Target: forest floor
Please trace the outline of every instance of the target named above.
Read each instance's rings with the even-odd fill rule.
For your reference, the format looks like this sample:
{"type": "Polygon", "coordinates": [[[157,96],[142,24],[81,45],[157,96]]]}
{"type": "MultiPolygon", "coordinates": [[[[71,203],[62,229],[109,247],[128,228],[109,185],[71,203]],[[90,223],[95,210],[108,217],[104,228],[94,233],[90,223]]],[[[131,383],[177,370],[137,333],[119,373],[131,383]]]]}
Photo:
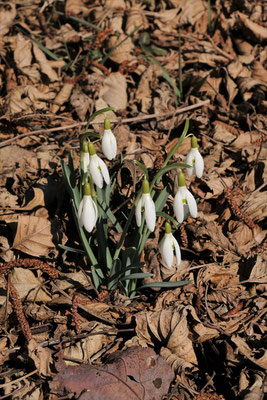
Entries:
{"type": "MultiPolygon", "coordinates": [[[[0,399],[76,399],[135,400],[233,399],[262,400],[266,391],[266,317],[267,303],[266,222],[267,211],[266,184],[267,158],[266,139],[267,33],[265,1],[205,0],[66,0],[18,0],[0,2],[0,208],[0,399]],[[196,136],[200,153],[205,161],[203,177],[186,176],[186,184],[198,202],[198,218],[189,217],[181,224],[175,222],[173,203],[177,189],[177,169],[170,169],[154,184],[154,199],[158,199],[161,192],[169,196],[157,215],[155,230],[151,232],[134,265],[131,256],[136,250],[134,237],[147,230],[143,226],[138,230],[134,216],[124,239],[121,227],[129,217],[146,171],[151,181],[165,165],[165,161],[189,122],[188,132],[196,136]],[[90,234],[76,227],[73,201],[63,179],[62,160],[67,163],[71,152],[77,184],[80,164],[80,139],[87,127],[88,135],[110,172],[112,184],[97,191],[98,211],[102,216],[90,234]],[[167,213],[172,223],[173,233],[180,246],[182,263],[168,268],[162,259],[158,245],[163,236],[167,213]],[[105,117],[109,118],[118,146],[116,158],[110,161],[100,151],[105,117]],[[80,235],[82,231],[97,259],[86,257],[80,235]],[[111,268],[121,268],[127,279],[117,275],[114,288],[110,284],[111,268]],[[110,195],[105,221],[100,199],[101,193],[110,195]],[[123,236],[122,259],[114,261],[117,246],[123,236]],[[87,126],[88,119],[96,110],[111,108],[98,116],[87,126]],[[129,267],[139,275],[139,279],[129,278],[129,267]]],[[[185,163],[191,139],[187,136],[167,164],[185,163]]]]}

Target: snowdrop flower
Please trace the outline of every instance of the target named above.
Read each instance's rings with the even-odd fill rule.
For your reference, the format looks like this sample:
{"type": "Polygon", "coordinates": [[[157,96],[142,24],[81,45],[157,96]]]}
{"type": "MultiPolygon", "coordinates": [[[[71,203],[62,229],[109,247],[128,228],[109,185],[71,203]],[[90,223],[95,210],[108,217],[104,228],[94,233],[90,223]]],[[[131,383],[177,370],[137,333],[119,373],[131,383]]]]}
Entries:
{"type": "Polygon", "coordinates": [[[184,216],[189,212],[192,217],[195,218],[197,217],[197,204],[195,199],[189,190],[186,188],[185,183],[185,179],[184,175],[181,171],[178,175],[178,185],[179,187],[174,199],[174,203],[173,205],[175,214],[177,219],[179,223],[182,223],[184,219],[184,216]]]}
{"type": "Polygon", "coordinates": [[[175,251],[177,265],[179,266],[181,262],[181,254],[179,245],[177,241],[171,232],[171,226],[167,221],[165,224],[165,233],[163,238],[159,244],[160,253],[163,260],[169,269],[173,266],[174,252],[175,251]]]}
{"type": "Polygon", "coordinates": [[[89,167],[90,160],[89,156],[89,152],[88,145],[86,142],[83,146],[83,150],[81,159],[82,163],[82,167],[85,174],[88,171],[89,167]]]}
{"type": "Polygon", "coordinates": [[[198,178],[201,178],[203,174],[204,166],[204,162],[202,157],[197,147],[197,138],[194,136],[192,136],[191,141],[191,149],[188,154],[186,160],[186,164],[190,165],[193,167],[191,168],[187,168],[187,173],[190,178],[194,172],[198,178]]]}
{"type": "Polygon", "coordinates": [[[78,210],[78,218],[79,226],[85,228],[87,232],[91,232],[95,226],[97,221],[98,215],[97,206],[91,195],[91,190],[90,185],[87,181],[84,186],[84,195],[80,203],[78,210]]]}
{"type": "Polygon", "coordinates": [[[102,189],[103,185],[103,180],[105,180],[106,184],[110,184],[110,178],[108,170],[105,164],[102,159],[99,158],[96,153],[93,143],[89,143],[89,152],[90,156],[89,171],[96,186],[97,186],[102,189]]]}
{"type": "Polygon", "coordinates": [[[155,205],[150,195],[149,184],[148,180],[145,178],[142,183],[142,195],[137,204],[136,207],[135,213],[137,226],[139,227],[141,226],[142,216],[142,211],[144,210],[145,215],[145,219],[148,229],[152,232],[153,232],[155,228],[156,216],[155,205]]]}
{"type": "Polygon", "coordinates": [[[116,138],[110,128],[110,120],[107,118],[105,118],[104,123],[104,133],[102,139],[102,151],[105,156],[108,160],[111,160],[115,158],[117,153],[117,143],[116,138]]]}

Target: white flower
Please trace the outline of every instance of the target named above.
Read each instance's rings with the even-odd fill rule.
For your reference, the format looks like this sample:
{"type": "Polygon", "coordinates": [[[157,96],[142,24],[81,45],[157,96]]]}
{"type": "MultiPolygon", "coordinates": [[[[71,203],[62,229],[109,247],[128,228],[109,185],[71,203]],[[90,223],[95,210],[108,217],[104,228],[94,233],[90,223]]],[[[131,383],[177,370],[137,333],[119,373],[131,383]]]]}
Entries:
{"type": "Polygon", "coordinates": [[[108,118],[105,118],[104,125],[104,133],[102,139],[102,151],[105,156],[108,160],[111,160],[115,158],[117,153],[117,143],[116,138],[110,128],[110,122],[108,118]]]}
{"type": "Polygon", "coordinates": [[[103,180],[105,180],[106,184],[110,184],[110,178],[108,170],[105,164],[102,159],[99,158],[96,154],[94,146],[91,142],[89,145],[90,162],[89,165],[89,171],[96,186],[97,186],[102,189],[103,185],[103,180]]]}
{"type": "Polygon", "coordinates": [[[191,168],[187,168],[187,173],[190,178],[194,172],[198,178],[201,178],[203,174],[204,166],[204,162],[202,157],[200,153],[197,148],[197,140],[195,136],[192,136],[191,141],[191,149],[188,154],[186,160],[186,164],[190,165],[193,167],[191,168]]]}
{"type": "Polygon", "coordinates": [[[166,221],[165,228],[165,232],[164,236],[159,244],[159,245],[161,256],[168,268],[171,268],[173,264],[174,254],[174,250],[175,252],[177,265],[179,266],[181,262],[181,254],[179,245],[177,241],[171,232],[171,228],[170,224],[166,221]]]}
{"type": "Polygon", "coordinates": [[[186,188],[184,175],[181,171],[178,176],[178,181],[179,187],[177,192],[175,196],[173,205],[175,214],[177,219],[179,223],[182,223],[186,214],[189,212],[192,217],[195,218],[197,217],[197,204],[195,199],[189,190],[186,188]]]}
{"type": "Polygon", "coordinates": [[[89,152],[85,152],[83,155],[83,169],[85,173],[89,170],[89,162],[90,164],[89,152]]]}
{"type": "Polygon", "coordinates": [[[78,210],[78,218],[79,226],[81,227],[85,226],[83,227],[87,230],[85,231],[91,232],[95,226],[97,221],[98,215],[97,206],[91,195],[87,193],[91,193],[90,186],[88,183],[85,183],[84,188],[84,193],[85,193],[80,203],[78,210]]]}
{"type": "Polygon", "coordinates": [[[156,220],[156,216],[155,205],[150,195],[149,190],[149,184],[147,180],[148,179],[144,179],[142,185],[142,195],[138,202],[136,206],[135,213],[137,226],[139,227],[141,226],[142,216],[142,212],[144,208],[145,218],[145,219],[148,229],[152,232],[154,231],[155,227],[156,220]]]}

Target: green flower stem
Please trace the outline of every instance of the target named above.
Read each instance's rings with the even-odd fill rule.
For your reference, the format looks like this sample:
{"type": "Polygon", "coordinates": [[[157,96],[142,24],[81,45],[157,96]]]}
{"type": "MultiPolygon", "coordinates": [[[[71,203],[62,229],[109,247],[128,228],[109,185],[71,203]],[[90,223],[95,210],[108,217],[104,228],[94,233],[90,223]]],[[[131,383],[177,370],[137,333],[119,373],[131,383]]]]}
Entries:
{"type": "Polygon", "coordinates": [[[187,131],[188,133],[189,125],[189,119],[187,118],[185,122],[184,130],[183,130],[182,134],[179,139],[178,141],[171,150],[166,159],[164,163],[163,164],[162,168],[164,168],[168,163],[170,159],[173,155],[178,149],[181,145],[183,141],[186,137],[187,131]]]}

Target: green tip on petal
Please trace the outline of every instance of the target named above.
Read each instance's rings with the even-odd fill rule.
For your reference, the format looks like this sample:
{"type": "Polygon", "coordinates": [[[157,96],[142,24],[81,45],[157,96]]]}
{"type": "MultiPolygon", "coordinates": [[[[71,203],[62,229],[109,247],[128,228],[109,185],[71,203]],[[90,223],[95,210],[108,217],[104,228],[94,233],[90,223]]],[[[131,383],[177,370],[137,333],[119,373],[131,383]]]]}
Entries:
{"type": "Polygon", "coordinates": [[[91,195],[91,188],[89,183],[87,181],[84,186],[84,195],[88,196],[91,195]]]}
{"type": "Polygon", "coordinates": [[[185,177],[183,173],[181,171],[178,175],[178,186],[181,187],[185,186],[185,177]]]}
{"type": "Polygon", "coordinates": [[[93,144],[93,143],[90,142],[88,146],[89,150],[90,157],[91,156],[96,154],[96,152],[95,148],[93,144]]]}
{"type": "Polygon", "coordinates": [[[142,193],[144,194],[148,194],[150,192],[149,183],[147,179],[145,177],[142,183],[142,193]]]}
{"type": "Polygon", "coordinates": [[[83,144],[83,151],[84,153],[88,153],[89,152],[88,145],[86,142],[83,144]]]}
{"type": "Polygon", "coordinates": [[[110,128],[110,122],[109,118],[106,117],[104,121],[104,128],[105,130],[109,130],[110,128]]]}
{"type": "Polygon", "coordinates": [[[172,231],[170,223],[166,221],[165,224],[165,232],[166,234],[170,234],[172,231]]]}
{"type": "Polygon", "coordinates": [[[191,138],[191,148],[197,148],[198,147],[197,144],[197,138],[193,135],[191,138]]]}

